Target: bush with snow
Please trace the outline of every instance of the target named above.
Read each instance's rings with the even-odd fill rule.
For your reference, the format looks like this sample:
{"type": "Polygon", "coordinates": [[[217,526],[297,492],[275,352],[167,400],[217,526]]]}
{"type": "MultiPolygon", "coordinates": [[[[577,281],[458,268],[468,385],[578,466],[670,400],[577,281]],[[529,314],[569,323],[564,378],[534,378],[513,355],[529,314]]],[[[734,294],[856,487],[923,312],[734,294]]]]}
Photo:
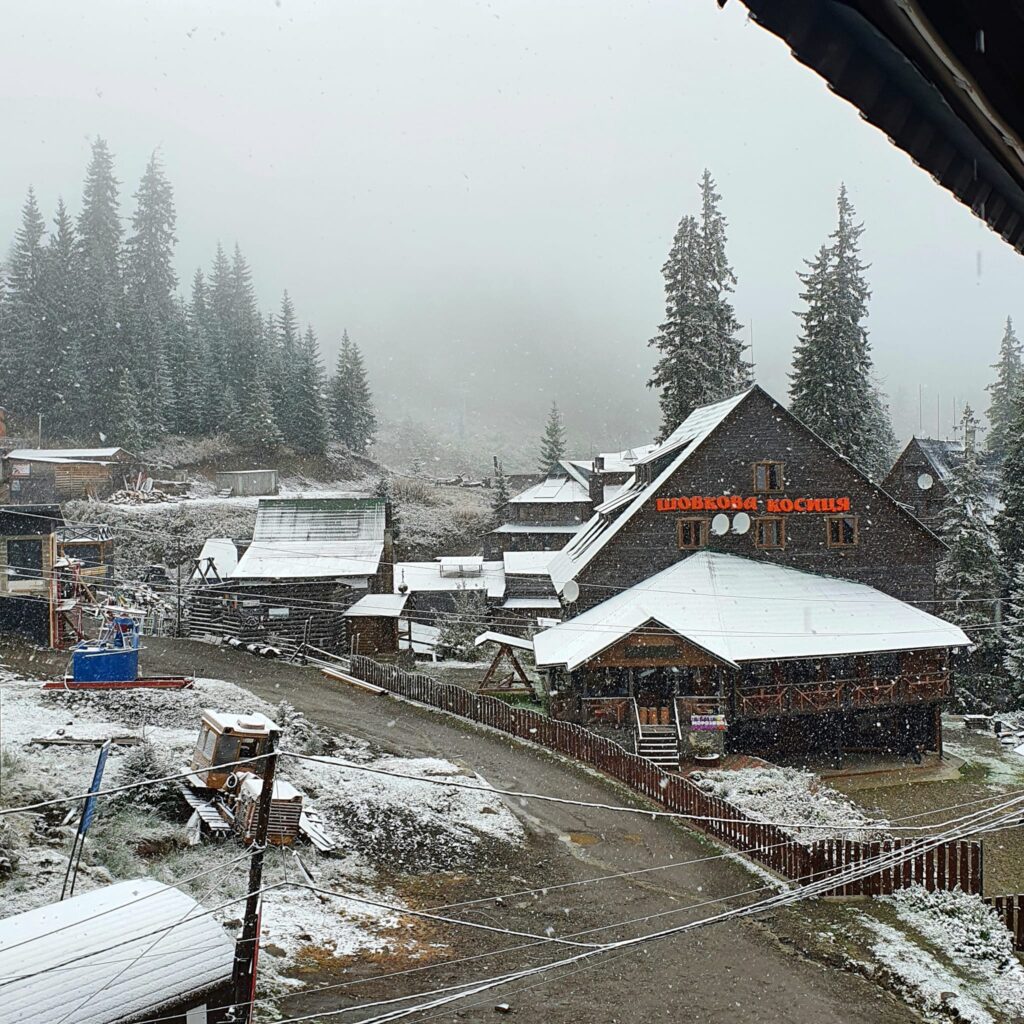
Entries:
{"type": "Polygon", "coordinates": [[[839,793],[823,785],[814,773],[791,768],[744,768],[736,771],[695,772],[688,777],[703,791],[728,802],[755,821],[775,823],[791,836],[805,843],[829,837],[857,840],[872,840],[888,838],[888,821],[867,818],[863,811],[839,793]]]}

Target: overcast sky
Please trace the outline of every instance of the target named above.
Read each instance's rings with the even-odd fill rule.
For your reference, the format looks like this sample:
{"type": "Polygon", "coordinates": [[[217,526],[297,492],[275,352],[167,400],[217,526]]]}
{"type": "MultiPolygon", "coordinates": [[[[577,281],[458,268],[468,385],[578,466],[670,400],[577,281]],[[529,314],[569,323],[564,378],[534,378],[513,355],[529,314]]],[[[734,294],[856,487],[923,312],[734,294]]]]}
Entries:
{"type": "Polygon", "coordinates": [[[646,440],[656,422],[656,405],[644,386],[652,360],[646,343],[663,315],[661,268],[679,217],[695,207],[699,174],[708,165],[723,194],[740,321],[752,328],[758,380],[781,398],[796,334],[797,271],[833,228],[835,191],[845,179],[861,220],[873,294],[869,325],[878,369],[904,432],[917,427],[919,386],[923,386],[925,431],[934,433],[939,395],[943,433],[951,426],[953,398],[981,406],[1007,313],[1024,322],[1024,262],[757,25],[734,0],[721,12],[713,0],[505,0],[277,0],[37,0],[9,7],[0,39],[0,84],[4,110],[0,177],[0,245],[12,238],[26,188],[33,183],[48,218],[59,194],[76,210],[91,136],[103,135],[116,155],[129,215],[131,194],[151,150],[159,147],[177,195],[180,273],[208,264],[216,242],[239,243],[252,264],[262,305],[271,307],[286,287],[332,357],[343,327],[363,347],[387,415],[434,413],[442,425],[465,407],[471,430],[484,416],[520,423],[559,399],[578,446],[646,440]]]}

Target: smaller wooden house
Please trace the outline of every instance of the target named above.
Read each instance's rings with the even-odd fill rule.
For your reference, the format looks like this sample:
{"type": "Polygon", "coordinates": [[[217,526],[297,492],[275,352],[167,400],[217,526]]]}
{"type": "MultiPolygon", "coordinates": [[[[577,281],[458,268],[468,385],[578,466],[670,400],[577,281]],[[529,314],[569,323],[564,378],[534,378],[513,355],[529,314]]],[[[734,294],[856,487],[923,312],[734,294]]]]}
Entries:
{"type": "Polygon", "coordinates": [[[0,920],[0,973],[3,977],[3,1019],[18,1024],[128,1024],[156,1019],[165,1024],[220,1024],[229,1018],[234,947],[225,929],[188,894],[150,877],[120,882],[0,920]]]}
{"type": "Polygon", "coordinates": [[[124,485],[124,478],[131,475],[136,462],[135,457],[118,447],[85,449],[14,449],[3,456],[3,483],[11,503],[60,502],[78,498],[104,498],[124,485]]]}
{"type": "Polygon", "coordinates": [[[367,594],[359,599],[344,612],[348,625],[349,649],[351,653],[386,660],[393,660],[399,654],[400,630],[400,620],[408,599],[408,594],[367,594]]]}
{"type": "Polygon", "coordinates": [[[66,559],[79,563],[79,571],[82,578],[88,582],[110,579],[114,571],[113,563],[115,542],[113,528],[99,524],[85,527],[67,525],[60,527],[57,532],[57,557],[66,559]]]}

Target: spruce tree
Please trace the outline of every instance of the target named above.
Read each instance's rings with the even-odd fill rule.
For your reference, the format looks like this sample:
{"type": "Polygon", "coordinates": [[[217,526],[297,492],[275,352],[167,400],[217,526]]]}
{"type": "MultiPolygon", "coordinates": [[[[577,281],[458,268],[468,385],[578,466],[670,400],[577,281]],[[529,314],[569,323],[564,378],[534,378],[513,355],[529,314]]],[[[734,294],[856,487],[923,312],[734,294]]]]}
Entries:
{"type": "Polygon", "coordinates": [[[557,402],[552,402],[541,441],[539,469],[546,475],[565,457],[565,428],[557,402]]]}
{"type": "Polygon", "coordinates": [[[666,316],[657,335],[648,342],[660,353],[647,386],[658,389],[662,420],[659,437],[664,438],[698,406],[720,400],[749,385],[753,368],[744,359],[744,346],[737,336],[739,329],[730,297],[737,281],[726,254],[726,221],[719,207],[721,197],[707,169],[700,182],[701,208],[699,219],[687,214],[679,223],[667,261],[661,269],[665,280],[666,316]]]}
{"type": "MultiPolygon", "coordinates": [[[[1002,649],[998,631],[992,628],[1001,588],[998,547],[995,535],[986,518],[985,484],[976,449],[969,446],[952,471],[947,502],[940,516],[940,530],[947,548],[938,570],[938,585],[944,617],[964,628],[976,646],[959,672],[960,698],[965,707],[979,710],[994,707],[1004,686],[1001,676],[1002,649]]],[[[967,405],[964,412],[965,437],[974,416],[967,405]]]]}
{"type": "Polygon", "coordinates": [[[138,400],[137,387],[129,367],[124,367],[119,376],[117,385],[113,395],[109,440],[113,443],[131,453],[138,455],[144,447],[145,441],[138,400]]]}
{"type": "Polygon", "coordinates": [[[83,191],[82,207],[77,220],[78,245],[82,292],[80,327],[80,342],[84,392],[89,398],[84,404],[83,429],[88,433],[102,432],[109,424],[110,404],[95,398],[120,384],[121,372],[130,357],[128,333],[125,329],[121,242],[122,228],[119,213],[119,183],[114,175],[113,158],[104,140],[98,137],[93,143],[83,191]]]}
{"type": "Polygon", "coordinates": [[[1002,703],[1005,708],[1020,708],[1024,702],[1024,563],[1018,565],[1012,579],[1009,596],[1008,609],[1003,630],[1004,656],[1004,665],[1007,675],[1007,684],[1002,703]]]}
{"type": "Polygon", "coordinates": [[[52,362],[46,348],[46,302],[45,297],[46,271],[43,239],[45,227],[34,193],[30,187],[22,211],[21,223],[17,231],[7,270],[7,292],[5,300],[5,358],[2,405],[19,418],[23,427],[35,432],[36,416],[49,408],[48,386],[52,362]]]}
{"type": "Polygon", "coordinates": [[[206,392],[207,430],[214,432],[227,429],[234,416],[235,400],[235,388],[231,346],[232,322],[232,287],[231,265],[223,248],[218,242],[205,293],[206,337],[207,345],[206,392]]]}
{"type": "Polygon", "coordinates": [[[273,401],[278,422],[286,441],[294,446],[296,427],[292,426],[299,420],[299,406],[302,400],[300,377],[302,372],[299,358],[300,340],[298,323],[293,304],[287,291],[283,294],[279,313],[273,323],[274,344],[269,355],[268,363],[274,370],[273,401]]]}
{"type": "Polygon", "coordinates": [[[175,428],[176,388],[182,386],[178,372],[171,372],[167,350],[174,345],[170,333],[175,329],[177,277],[173,266],[176,216],[172,188],[155,154],[150,159],[134,197],[137,205],[132,219],[132,232],[125,246],[125,283],[127,318],[132,340],[132,363],[139,388],[140,412],[147,437],[154,439],[165,433],[169,426],[175,428]]]}
{"type": "Polygon", "coordinates": [[[79,318],[82,299],[78,253],[74,225],[62,199],[58,203],[53,230],[46,247],[44,265],[44,291],[45,303],[44,348],[50,360],[49,393],[49,428],[46,433],[52,438],[74,438],[78,433],[84,401],[88,399],[88,394],[83,394],[81,365],[79,353],[79,318]]]}
{"type": "Polygon", "coordinates": [[[838,224],[827,245],[822,246],[813,260],[807,261],[808,272],[798,275],[804,286],[801,296],[806,308],[800,313],[801,333],[794,352],[793,369],[790,375],[791,412],[867,475],[879,480],[889,467],[892,430],[885,404],[875,385],[867,333],[863,325],[870,295],[865,276],[867,265],[860,260],[859,243],[864,227],[855,222],[855,212],[843,185],[837,199],[838,224]]]}
{"type": "Polygon", "coordinates": [[[367,376],[361,353],[357,345],[350,340],[346,330],[343,335],[336,366],[336,371],[330,387],[329,410],[332,429],[338,440],[351,450],[360,454],[365,454],[376,434],[377,422],[367,376]]]}
{"type": "Polygon", "coordinates": [[[1014,401],[1020,391],[1024,366],[1022,362],[1022,347],[1014,332],[1012,320],[1008,315],[1006,322],[997,363],[992,368],[996,370],[996,380],[986,388],[992,397],[988,411],[989,429],[987,440],[987,449],[1001,463],[1006,457],[1011,441],[1015,412],[1014,401]]]}
{"type": "Polygon", "coordinates": [[[293,448],[303,453],[323,455],[326,451],[329,437],[328,416],[326,406],[324,372],[321,361],[318,342],[312,327],[308,327],[298,346],[295,358],[296,364],[294,404],[293,415],[286,438],[293,448]]]}
{"type": "Polygon", "coordinates": [[[1001,508],[995,518],[995,528],[1000,548],[1004,575],[1007,580],[1013,580],[1019,566],[1024,565],[1024,532],[1020,529],[1024,520],[1024,389],[1020,389],[1012,400],[1013,417],[1007,435],[1007,447],[1000,477],[1000,490],[999,495],[1001,508]]]}
{"type": "Polygon", "coordinates": [[[507,478],[504,472],[502,462],[495,457],[493,460],[494,472],[491,501],[492,522],[495,527],[500,526],[505,520],[506,509],[510,499],[510,495],[507,478]]]}

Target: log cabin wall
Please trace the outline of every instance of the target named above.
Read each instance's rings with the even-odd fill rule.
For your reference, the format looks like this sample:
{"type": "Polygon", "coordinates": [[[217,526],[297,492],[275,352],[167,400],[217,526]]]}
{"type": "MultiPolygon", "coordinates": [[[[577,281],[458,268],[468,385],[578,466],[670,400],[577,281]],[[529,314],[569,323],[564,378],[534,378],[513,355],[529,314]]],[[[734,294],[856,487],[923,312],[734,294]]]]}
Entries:
{"type": "Polygon", "coordinates": [[[896,500],[909,506],[917,517],[929,527],[935,529],[940,514],[947,501],[949,492],[946,483],[940,478],[916,438],[911,440],[901,454],[883,482],[884,489],[896,500]],[[932,488],[922,490],[918,481],[922,474],[928,474],[933,480],[932,488]]]}
{"type": "Polygon", "coordinates": [[[943,548],[937,538],[759,390],[742,402],[659,490],[645,497],[643,506],[576,577],[581,589],[576,614],[647,578],[693,552],[678,547],[677,520],[696,516],[710,521],[715,512],[656,512],[655,498],[700,495],[753,495],[753,464],[771,460],[783,463],[783,491],[761,496],[760,507],[765,508],[764,498],[849,497],[851,514],[858,517],[858,544],[843,549],[828,546],[825,514],[805,512],[785,515],[785,548],[763,549],[755,546],[755,527],[746,534],[709,537],[707,549],[749,558],[761,558],[807,572],[831,575],[870,585],[897,598],[929,608],[935,594],[935,568],[943,548]]]}
{"type": "Polygon", "coordinates": [[[355,616],[348,619],[349,649],[351,653],[378,659],[390,660],[397,657],[399,649],[399,619],[395,617],[371,616],[355,616]]]}

